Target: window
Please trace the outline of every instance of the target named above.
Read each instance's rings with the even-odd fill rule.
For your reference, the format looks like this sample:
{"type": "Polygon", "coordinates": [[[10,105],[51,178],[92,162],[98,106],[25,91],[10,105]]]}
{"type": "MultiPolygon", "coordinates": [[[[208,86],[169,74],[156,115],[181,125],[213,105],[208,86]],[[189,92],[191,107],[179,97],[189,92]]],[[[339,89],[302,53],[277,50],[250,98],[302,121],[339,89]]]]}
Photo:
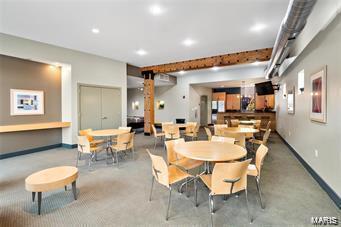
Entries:
{"type": "Polygon", "coordinates": [[[301,70],[298,74],[298,94],[302,94],[304,91],[304,70],[301,70]]]}

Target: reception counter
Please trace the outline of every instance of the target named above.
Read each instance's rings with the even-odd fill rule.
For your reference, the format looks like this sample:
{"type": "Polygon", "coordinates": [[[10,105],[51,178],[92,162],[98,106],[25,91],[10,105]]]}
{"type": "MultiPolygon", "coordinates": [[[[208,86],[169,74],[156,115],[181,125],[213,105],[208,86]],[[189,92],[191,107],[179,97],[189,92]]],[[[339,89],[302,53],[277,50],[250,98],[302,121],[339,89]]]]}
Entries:
{"type": "Polygon", "coordinates": [[[272,111],[274,112],[233,112],[217,113],[217,124],[224,124],[231,119],[248,120],[254,119],[263,121],[261,123],[261,128],[265,128],[269,120],[270,122],[271,120],[271,130],[274,131],[276,130],[276,112],[272,111]]]}

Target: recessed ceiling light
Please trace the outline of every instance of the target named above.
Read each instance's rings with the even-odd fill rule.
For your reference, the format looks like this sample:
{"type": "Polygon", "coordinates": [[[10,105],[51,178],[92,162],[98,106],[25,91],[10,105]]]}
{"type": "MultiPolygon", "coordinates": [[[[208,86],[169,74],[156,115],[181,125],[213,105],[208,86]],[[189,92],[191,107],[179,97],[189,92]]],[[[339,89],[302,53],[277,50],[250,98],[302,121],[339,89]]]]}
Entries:
{"type": "Polygon", "coordinates": [[[260,61],[256,61],[251,64],[257,66],[260,64],[260,61]]]}
{"type": "Polygon", "coordinates": [[[219,67],[217,66],[213,66],[211,69],[214,71],[218,71],[219,69],[219,67]]]}
{"type": "Polygon", "coordinates": [[[143,56],[147,54],[148,53],[144,50],[142,49],[140,49],[136,51],[136,55],[137,53],[138,55],[143,56]]]}
{"type": "Polygon", "coordinates": [[[160,6],[155,4],[155,5],[150,6],[149,10],[151,14],[157,16],[162,14],[163,12],[163,10],[160,6]]]}
{"type": "Polygon", "coordinates": [[[178,72],[180,75],[183,75],[187,72],[183,70],[182,70],[178,72]]]}
{"type": "Polygon", "coordinates": [[[93,28],[92,31],[94,34],[97,34],[101,31],[97,28],[93,28]]]}
{"type": "Polygon", "coordinates": [[[267,26],[266,25],[261,23],[258,23],[254,25],[250,28],[250,31],[257,32],[264,30],[267,26]]]}
{"type": "Polygon", "coordinates": [[[226,86],[222,85],[220,86],[223,88],[226,86]]]}
{"type": "Polygon", "coordinates": [[[188,38],[186,39],[181,43],[186,46],[191,46],[197,42],[189,38],[188,38]]]}

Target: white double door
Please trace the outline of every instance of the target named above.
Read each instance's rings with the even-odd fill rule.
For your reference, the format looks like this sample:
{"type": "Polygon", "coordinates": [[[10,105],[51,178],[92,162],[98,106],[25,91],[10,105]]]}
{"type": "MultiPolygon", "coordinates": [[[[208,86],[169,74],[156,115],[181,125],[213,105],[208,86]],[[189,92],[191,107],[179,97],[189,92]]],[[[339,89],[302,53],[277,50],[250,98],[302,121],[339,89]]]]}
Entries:
{"type": "Polygon", "coordinates": [[[79,89],[80,99],[80,129],[86,129],[90,128],[94,130],[102,129],[117,128],[121,125],[122,120],[121,101],[121,90],[116,88],[107,88],[101,87],[85,86],[81,85],[79,89]]]}

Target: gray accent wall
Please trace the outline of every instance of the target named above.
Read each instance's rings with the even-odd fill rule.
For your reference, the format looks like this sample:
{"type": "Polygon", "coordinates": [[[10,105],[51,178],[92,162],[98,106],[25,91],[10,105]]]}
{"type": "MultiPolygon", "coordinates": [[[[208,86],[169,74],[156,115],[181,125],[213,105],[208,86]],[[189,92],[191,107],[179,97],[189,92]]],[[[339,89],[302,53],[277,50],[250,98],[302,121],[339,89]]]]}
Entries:
{"type": "MultiPolygon", "coordinates": [[[[50,67],[49,65],[32,61],[1,55],[0,56],[0,125],[6,125],[25,124],[47,122],[61,121],[61,69],[58,67],[50,67]],[[40,90],[44,92],[45,114],[41,115],[13,116],[10,115],[10,89],[40,90]]],[[[0,154],[5,154],[13,152],[53,145],[61,143],[62,139],[61,129],[50,129],[48,130],[43,130],[19,132],[0,133],[0,154]]]]}
{"type": "MultiPolygon", "coordinates": [[[[287,142],[310,166],[329,186],[340,198],[341,194],[341,91],[341,15],[338,15],[329,25],[326,29],[319,33],[309,44],[282,76],[280,81],[281,87],[285,83],[288,90],[295,85],[295,114],[291,115],[287,113],[287,100],[283,98],[283,89],[277,95],[277,131],[287,142]],[[327,124],[310,121],[310,112],[311,92],[310,79],[311,75],[318,71],[325,65],[327,66],[327,124]],[[298,72],[304,69],[305,73],[305,89],[303,94],[298,95],[298,72]]],[[[309,193],[309,188],[305,189],[309,193]]],[[[301,179],[292,179],[296,181],[301,179]]],[[[276,152],[275,150],[269,152],[276,152]]]]}

